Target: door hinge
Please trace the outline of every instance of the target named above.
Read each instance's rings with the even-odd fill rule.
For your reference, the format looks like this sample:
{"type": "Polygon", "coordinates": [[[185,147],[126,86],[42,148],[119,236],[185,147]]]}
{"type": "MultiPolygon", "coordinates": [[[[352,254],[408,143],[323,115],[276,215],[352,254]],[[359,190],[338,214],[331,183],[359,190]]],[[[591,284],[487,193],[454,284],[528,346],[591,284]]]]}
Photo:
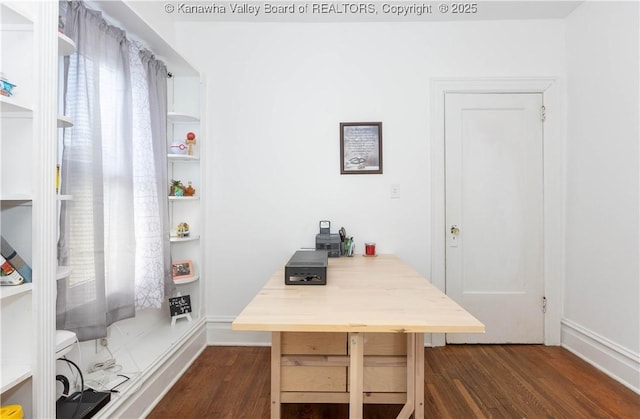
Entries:
{"type": "Polygon", "coordinates": [[[547,301],[546,296],[543,296],[542,299],[542,309],[543,313],[546,313],[547,307],[547,301]]]}
{"type": "Polygon", "coordinates": [[[546,119],[546,108],[543,104],[541,107],[541,120],[543,123],[546,119]]]}

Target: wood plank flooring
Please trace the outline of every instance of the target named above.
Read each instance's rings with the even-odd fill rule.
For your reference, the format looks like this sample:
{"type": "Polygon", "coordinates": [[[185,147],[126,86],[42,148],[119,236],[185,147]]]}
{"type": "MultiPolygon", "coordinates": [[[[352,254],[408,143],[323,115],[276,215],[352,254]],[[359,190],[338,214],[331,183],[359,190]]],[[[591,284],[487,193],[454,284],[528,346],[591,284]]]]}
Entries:
{"type": "MultiPolygon", "coordinates": [[[[537,345],[450,345],[443,348],[425,348],[425,418],[621,418],[640,419],[640,396],[562,348],[537,345]]],[[[251,419],[270,418],[270,347],[208,347],[147,417],[151,419],[178,418],[251,419]]],[[[284,404],[282,408],[282,419],[340,419],[348,417],[348,405],[284,404]]],[[[364,414],[365,419],[393,419],[400,410],[401,405],[365,405],[364,414]]]]}

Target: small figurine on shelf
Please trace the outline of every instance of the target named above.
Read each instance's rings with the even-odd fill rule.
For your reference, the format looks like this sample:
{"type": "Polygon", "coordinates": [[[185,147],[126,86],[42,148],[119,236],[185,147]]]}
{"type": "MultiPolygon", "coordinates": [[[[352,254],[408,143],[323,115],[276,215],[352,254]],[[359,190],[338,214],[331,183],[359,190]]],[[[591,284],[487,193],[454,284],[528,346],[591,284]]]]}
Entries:
{"type": "Polygon", "coordinates": [[[189,225],[185,222],[183,222],[177,225],[177,236],[181,238],[189,237],[190,233],[189,229],[189,225]]]}
{"type": "Polygon", "coordinates": [[[194,196],[196,191],[192,186],[192,182],[190,181],[189,180],[188,185],[184,190],[184,196],[194,196]]]}
{"type": "Polygon", "coordinates": [[[13,88],[17,86],[16,85],[8,81],[9,80],[5,77],[4,73],[0,72],[0,93],[1,95],[9,97],[13,95],[13,88]]]}
{"type": "Polygon", "coordinates": [[[177,141],[173,141],[170,146],[170,150],[171,154],[183,155],[186,154],[188,146],[183,142],[177,141]]]}
{"type": "Polygon", "coordinates": [[[193,145],[196,144],[196,137],[195,133],[191,132],[186,133],[186,138],[185,142],[188,146],[188,150],[187,154],[191,156],[193,155],[193,145]]]}
{"type": "Polygon", "coordinates": [[[184,196],[184,187],[181,182],[180,180],[172,180],[171,183],[170,191],[169,195],[172,196],[184,196]]]}

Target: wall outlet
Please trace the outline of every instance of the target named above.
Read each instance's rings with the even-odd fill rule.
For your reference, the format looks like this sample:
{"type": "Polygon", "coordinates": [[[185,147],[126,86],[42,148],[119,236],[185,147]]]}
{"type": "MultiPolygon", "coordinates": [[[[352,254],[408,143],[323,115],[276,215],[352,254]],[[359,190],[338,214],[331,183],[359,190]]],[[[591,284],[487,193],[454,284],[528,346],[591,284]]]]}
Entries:
{"type": "Polygon", "coordinates": [[[399,199],[400,197],[400,186],[397,184],[392,184],[390,190],[390,198],[393,199],[399,199]]]}
{"type": "Polygon", "coordinates": [[[95,340],[95,353],[97,354],[99,353],[107,347],[109,343],[107,338],[101,338],[95,340]]]}

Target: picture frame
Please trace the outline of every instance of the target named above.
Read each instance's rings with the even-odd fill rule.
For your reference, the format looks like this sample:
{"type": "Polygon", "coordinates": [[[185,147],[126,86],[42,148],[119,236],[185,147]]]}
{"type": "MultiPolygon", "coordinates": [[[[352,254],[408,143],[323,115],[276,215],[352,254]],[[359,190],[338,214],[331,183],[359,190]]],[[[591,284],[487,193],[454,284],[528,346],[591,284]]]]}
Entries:
{"type": "Polygon", "coordinates": [[[192,307],[191,302],[190,295],[180,295],[176,297],[169,298],[169,305],[170,313],[171,317],[182,316],[192,312],[192,307]]]}
{"type": "Polygon", "coordinates": [[[340,156],[341,174],[383,174],[382,156],[382,122],[342,122],[340,125],[340,156]]]}
{"type": "Polygon", "coordinates": [[[193,262],[190,260],[181,260],[177,261],[172,261],[172,275],[174,280],[179,280],[193,277],[195,273],[194,274],[193,262]]]}

